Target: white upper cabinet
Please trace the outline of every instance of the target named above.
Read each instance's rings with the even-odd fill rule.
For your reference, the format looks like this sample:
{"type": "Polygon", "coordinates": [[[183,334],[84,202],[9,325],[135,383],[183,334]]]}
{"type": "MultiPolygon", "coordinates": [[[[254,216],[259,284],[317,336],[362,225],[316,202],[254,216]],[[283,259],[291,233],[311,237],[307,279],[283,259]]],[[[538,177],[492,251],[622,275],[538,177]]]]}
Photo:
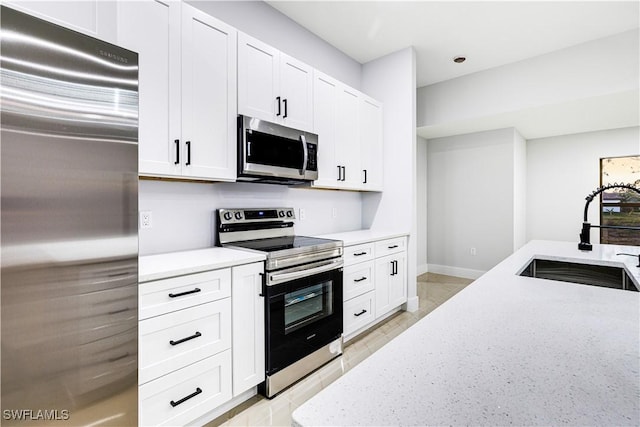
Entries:
{"type": "Polygon", "coordinates": [[[313,183],[313,187],[355,190],[382,191],[382,144],[383,140],[382,129],[382,107],[380,103],[322,73],[315,71],[314,76],[313,94],[314,132],[319,135],[318,152],[318,180],[313,183]]]}
{"type": "Polygon", "coordinates": [[[288,56],[272,47],[243,33],[239,33],[238,38],[238,113],[276,123],[301,130],[311,131],[313,127],[313,69],[309,66],[288,56]]]}
{"type": "Polygon", "coordinates": [[[182,11],[182,134],[186,150],[182,174],[191,177],[233,181],[236,177],[236,104],[237,100],[236,89],[236,30],[229,26],[192,7],[183,4],[182,11]]]}
{"type": "Polygon", "coordinates": [[[362,188],[371,191],[382,191],[383,187],[383,125],[382,104],[364,95],[360,98],[360,112],[359,116],[360,122],[360,140],[361,178],[362,188]]]}
{"type": "Polygon", "coordinates": [[[3,0],[3,5],[9,6],[15,9],[59,25],[105,41],[116,44],[117,40],[117,9],[121,3],[114,1],[95,0],[71,1],[37,1],[3,0]]]}
{"type": "Polygon", "coordinates": [[[234,181],[236,174],[236,30],[182,2],[146,0],[118,3],[118,45],[139,52],[139,174],[145,176],[178,177],[198,179],[234,181]]]}
{"type": "Polygon", "coordinates": [[[318,179],[313,184],[313,186],[324,188],[337,188],[340,184],[341,170],[336,160],[335,149],[336,151],[336,118],[337,110],[335,107],[335,103],[338,98],[338,92],[340,89],[340,83],[328,76],[316,71],[314,77],[314,103],[315,107],[313,111],[314,133],[318,134],[318,179]]]}

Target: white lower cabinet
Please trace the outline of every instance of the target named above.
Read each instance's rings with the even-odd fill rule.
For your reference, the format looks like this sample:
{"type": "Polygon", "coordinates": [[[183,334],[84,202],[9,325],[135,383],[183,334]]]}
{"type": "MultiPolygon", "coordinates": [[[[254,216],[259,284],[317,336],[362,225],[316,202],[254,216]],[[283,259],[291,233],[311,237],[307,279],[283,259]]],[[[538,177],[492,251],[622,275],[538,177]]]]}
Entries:
{"type": "Polygon", "coordinates": [[[231,302],[228,297],[220,301],[216,301],[157,317],[141,321],[139,325],[139,383],[144,383],[187,365],[231,347],[231,302]]]}
{"type": "Polygon", "coordinates": [[[233,286],[232,293],[233,325],[233,395],[236,396],[265,380],[265,347],[264,298],[262,294],[262,284],[264,267],[263,263],[254,263],[233,268],[232,277],[233,286]]]}
{"type": "Polygon", "coordinates": [[[368,242],[345,246],[344,251],[343,294],[343,334],[346,342],[385,317],[391,312],[407,301],[406,252],[406,236],[376,240],[368,242]]]}
{"type": "Polygon", "coordinates": [[[215,414],[219,407],[263,381],[265,373],[264,322],[264,299],[261,295],[264,262],[254,263],[145,282],[139,284],[139,326],[138,330],[139,358],[139,423],[144,426],[167,425],[175,426],[191,424],[196,420],[215,414]]]}
{"type": "Polygon", "coordinates": [[[187,424],[229,400],[232,396],[231,355],[231,350],[227,350],[182,368],[139,387],[139,407],[140,425],[145,426],[158,426],[167,425],[174,426],[187,424]]]}
{"type": "Polygon", "coordinates": [[[343,322],[344,335],[347,336],[370,324],[375,318],[375,293],[372,291],[345,301],[343,308],[343,322]]]}
{"type": "Polygon", "coordinates": [[[382,257],[376,259],[376,265],[375,269],[376,279],[375,285],[376,299],[376,316],[379,317],[387,313],[393,309],[406,302],[407,298],[406,281],[406,252],[399,253],[382,257]]]}

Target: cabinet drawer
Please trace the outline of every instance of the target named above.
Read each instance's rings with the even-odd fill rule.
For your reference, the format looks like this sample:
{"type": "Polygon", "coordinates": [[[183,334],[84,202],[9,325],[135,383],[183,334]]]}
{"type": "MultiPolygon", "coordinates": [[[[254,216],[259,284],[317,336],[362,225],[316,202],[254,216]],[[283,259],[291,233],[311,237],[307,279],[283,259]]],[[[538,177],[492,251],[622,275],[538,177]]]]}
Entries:
{"type": "Polygon", "coordinates": [[[165,279],[143,283],[139,287],[139,319],[144,319],[220,299],[229,297],[231,292],[231,268],[223,269],[165,279]]]}
{"type": "Polygon", "coordinates": [[[164,376],[139,387],[139,403],[140,425],[145,426],[176,425],[186,425],[218,406],[231,399],[231,349],[210,357],[164,376]]]}
{"type": "Polygon", "coordinates": [[[344,303],[343,313],[344,333],[345,336],[365,326],[373,321],[375,317],[374,309],[375,305],[375,292],[373,291],[354,298],[344,303]]]}
{"type": "Polygon", "coordinates": [[[374,284],[373,276],[374,272],[374,261],[367,261],[367,262],[355,264],[344,268],[343,291],[343,300],[346,301],[362,294],[374,290],[374,284]]]}
{"type": "Polygon", "coordinates": [[[375,256],[378,257],[400,252],[406,250],[406,237],[398,237],[400,238],[388,239],[380,241],[375,243],[375,256]]]}
{"type": "Polygon", "coordinates": [[[373,248],[373,243],[367,243],[365,244],[350,246],[344,248],[344,265],[346,266],[361,262],[366,261],[373,259],[374,255],[373,248]]]}
{"type": "Polygon", "coordinates": [[[231,347],[231,303],[230,298],[221,300],[141,321],[139,327],[139,344],[140,350],[139,383],[143,384],[153,379],[231,347]]]}

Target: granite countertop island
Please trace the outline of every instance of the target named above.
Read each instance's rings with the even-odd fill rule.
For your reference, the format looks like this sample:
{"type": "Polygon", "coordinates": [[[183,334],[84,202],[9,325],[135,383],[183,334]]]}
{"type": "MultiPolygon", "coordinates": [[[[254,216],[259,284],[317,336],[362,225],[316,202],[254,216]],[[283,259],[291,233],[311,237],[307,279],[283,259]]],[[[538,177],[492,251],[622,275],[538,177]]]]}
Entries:
{"type": "Polygon", "coordinates": [[[532,241],[502,262],[294,411],[293,426],[398,425],[640,425],[640,293],[522,276],[518,275],[532,259],[539,258],[623,267],[637,286],[640,281],[640,270],[637,257],[617,256],[618,252],[639,253],[640,248],[595,244],[592,252],[578,252],[576,243],[541,241],[532,241]]]}

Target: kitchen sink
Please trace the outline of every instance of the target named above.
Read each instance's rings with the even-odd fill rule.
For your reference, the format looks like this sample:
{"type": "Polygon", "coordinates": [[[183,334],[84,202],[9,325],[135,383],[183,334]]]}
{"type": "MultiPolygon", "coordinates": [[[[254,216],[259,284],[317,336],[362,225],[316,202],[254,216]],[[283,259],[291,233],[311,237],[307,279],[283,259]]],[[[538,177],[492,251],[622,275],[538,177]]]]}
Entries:
{"type": "Polygon", "coordinates": [[[521,276],[552,280],[618,289],[636,292],[639,290],[624,269],[620,267],[576,263],[561,261],[538,259],[533,259],[520,274],[521,276]]]}

